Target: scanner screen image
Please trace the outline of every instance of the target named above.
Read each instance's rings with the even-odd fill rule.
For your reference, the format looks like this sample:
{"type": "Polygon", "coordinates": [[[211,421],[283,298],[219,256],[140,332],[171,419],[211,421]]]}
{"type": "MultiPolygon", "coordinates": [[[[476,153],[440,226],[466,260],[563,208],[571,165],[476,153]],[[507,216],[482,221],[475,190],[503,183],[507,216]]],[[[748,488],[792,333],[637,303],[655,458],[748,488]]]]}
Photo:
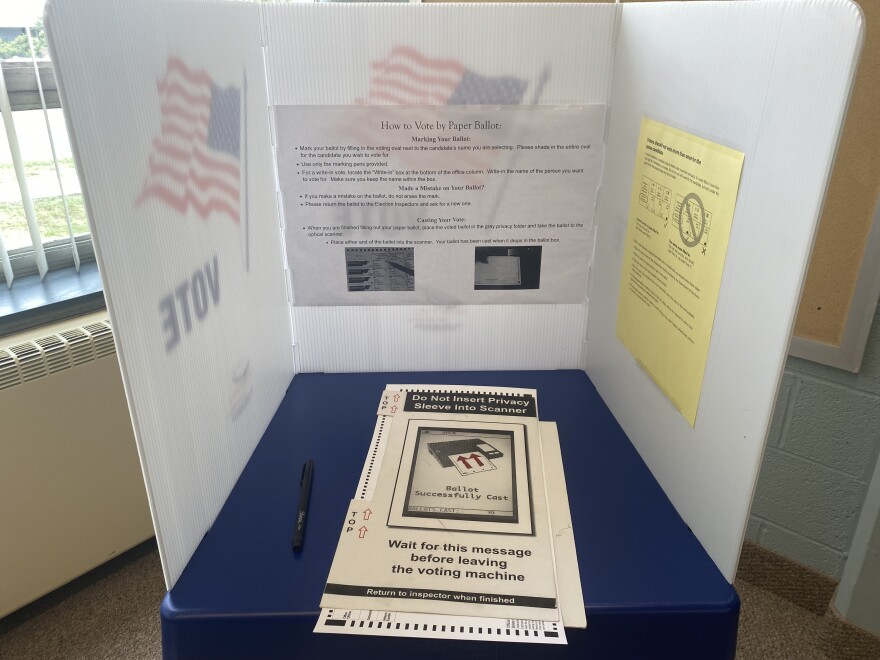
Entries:
{"type": "Polygon", "coordinates": [[[540,289],[540,283],[542,246],[477,246],[474,255],[474,290],[495,290],[540,289]]]}
{"type": "Polygon", "coordinates": [[[419,431],[409,476],[409,483],[402,511],[405,516],[517,523],[518,519],[516,495],[515,448],[512,432],[432,428],[423,428],[419,431]]]}
{"type": "Polygon", "coordinates": [[[347,284],[348,291],[415,291],[414,248],[392,247],[389,248],[346,248],[345,253],[347,284]]]}

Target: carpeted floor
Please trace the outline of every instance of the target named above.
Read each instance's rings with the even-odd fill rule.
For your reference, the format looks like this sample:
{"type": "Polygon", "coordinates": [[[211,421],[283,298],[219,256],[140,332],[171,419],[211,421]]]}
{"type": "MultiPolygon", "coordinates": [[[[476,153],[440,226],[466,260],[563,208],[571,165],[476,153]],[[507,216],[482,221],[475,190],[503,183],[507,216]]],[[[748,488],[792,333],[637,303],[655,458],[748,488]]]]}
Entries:
{"type": "MultiPolygon", "coordinates": [[[[14,660],[96,659],[157,660],[162,657],[158,608],[165,591],[158,554],[154,542],[150,541],[0,621],[0,658],[14,660]]],[[[830,657],[821,651],[823,618],[753,584],[739,580],[736,584],[742,603],[737,660],[838,660],[839,656],[830,657]]]]}
{"type": "Polygon", "coordinates": [[[838,660],[829,657],[820,651],[823,618],[749,582],[738,580],[734,583],[741,600],[740,624],[737,647],[737,660],[838,660]]]}
{"type": "Polygon", "coordinates": [[[0,620],[0,660],[157,660],[161,658],[161,641],[159,608],[165,589],[158,552],[154,541],[148,541],[32,604],[0,620]]]}

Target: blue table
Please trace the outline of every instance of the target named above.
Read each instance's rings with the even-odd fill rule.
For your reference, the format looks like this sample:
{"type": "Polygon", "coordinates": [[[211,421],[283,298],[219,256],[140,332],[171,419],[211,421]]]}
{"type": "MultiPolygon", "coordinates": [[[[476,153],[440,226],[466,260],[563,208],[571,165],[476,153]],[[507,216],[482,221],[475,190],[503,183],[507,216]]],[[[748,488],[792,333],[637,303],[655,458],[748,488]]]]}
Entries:
{"type": "Polygon", "coordinates": [[[163,653],[166,660],[202,658],[420,658],[579,658],[648,660],[653,658],[734,659],[740,600],[671,505],[583,371],[530,371],[349,374],[301,374],[295,377],[274,418],[219,515],[180,578],[161,604],[163,653]],[[540,419],[557,422],[566,476],[588,621],[587,630],[567,629],[568,646],[402,639],[312,633],[319,609],[319,602],[349,501],[353,496],[374,427],[379,396],[387,383],[441,383],[536,388],[540,419]],[[316,464],[306,539],[302,552],[294,555],[290,548],[302,463],[311,456],[316,464]]]}

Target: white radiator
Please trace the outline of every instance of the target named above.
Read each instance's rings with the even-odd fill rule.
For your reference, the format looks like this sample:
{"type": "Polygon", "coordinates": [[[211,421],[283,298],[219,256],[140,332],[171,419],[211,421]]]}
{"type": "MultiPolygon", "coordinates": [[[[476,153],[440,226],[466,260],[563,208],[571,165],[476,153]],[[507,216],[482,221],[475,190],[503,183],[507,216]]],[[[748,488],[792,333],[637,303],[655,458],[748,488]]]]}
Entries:
{"type": "Polygon", "coordinates": [[[151,537],[154,533],[109,322],[104,312],[0,339],[0,617],[32,601],[151,537]]]}

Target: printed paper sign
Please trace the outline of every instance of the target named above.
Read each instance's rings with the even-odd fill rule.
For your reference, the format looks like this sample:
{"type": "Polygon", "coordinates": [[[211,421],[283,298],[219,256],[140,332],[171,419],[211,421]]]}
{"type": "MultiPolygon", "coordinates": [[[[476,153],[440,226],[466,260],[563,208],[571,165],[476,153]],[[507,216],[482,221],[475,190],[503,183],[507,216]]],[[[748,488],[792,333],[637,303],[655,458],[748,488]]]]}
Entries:
{"type": "MultiPolygon", "coordinates": [[[[377,413],[379,417],[358,487],[358,497],[351,502],[322,603],[322,611],[314,632],[519,642],[566,643],[563,624],[585,628],[586,623],[556,424],[540,423],[536,429],[537,407],[534,391],[505,388],[464,388],[452,386],[389,386],[382,395],[377,413]],[[500,474],[518,441],[511,429],[520,426],[532,440],[528,454],[534,462],[535,533],[526,537],[468,531],[464,535],[445,523],[437,530],[391,528],[383,523],[387,514],[389,475],[406,482],[404,471],[409,463],[400,457],[405,431],[427,451],[415,451],[413,465],[429,465],[436,470],[458,471],[457,464],[477,458],[500,474]],[[549,599],[541,573],[552,565],[558,597],[549,599]],[[436,412],[429,424],[416,424],[410,413],[430,409],[436,412]],[[544,494],[550,528],[545,538],[541,501],[544,494]],[[370,567],[349,557],[362,557],[375,550],[370,567]],[[557,549],[566,559],[561,565],[555,560],[557,549]],[[538,475],[546,475],[545,494],[538,475]],[[516,611],[526,616],[507,619],[516,611]],[[513,415],[517,420],[501,421],[513,415]]],[[[449,493],[452,499],[479,501],[478,495],[495,495],[496,501],[511,497],[516,488],[503,495],[498,483],[467,481],[485,476],[465,468],[462,475],[441,477],[450,487],[441,491],[437,481],[421,484],[437,493],[449,493]]],[[[410,472],[409,484],[418,480],[416,466],[410,472]]]]}
{"type": "Polygon", "coordinates": [[[695,422],[744,156],[740,152],[645,118],[639,137],[623,263],[617,324],[617,336],[693,427],[695,422]]]}
{"type": "Polygon", "coordinates": [[[560,620],[550,519],[547,503],[535,391],[477,388],[445,390],[431,386],[422,391],[386,391],[381,398],[376,432],[370,449],[359,489],[368,499],[354,499],[350,503],[321,603],[322,608],[343,611],[356,609],[421,612],[440,615],[542,620],[547,627],[560,620]]]}
{"type": "Polygon", "coordinates": [[[410,107],[384,106],[279,106],[274,109],[278,131],[278,168],[286,226],[286,242],[296,305],[579,303],[583,301],[593,237],[593,214],[603,165],[605,106],[520,106],[450,105],[410,107]]]}

